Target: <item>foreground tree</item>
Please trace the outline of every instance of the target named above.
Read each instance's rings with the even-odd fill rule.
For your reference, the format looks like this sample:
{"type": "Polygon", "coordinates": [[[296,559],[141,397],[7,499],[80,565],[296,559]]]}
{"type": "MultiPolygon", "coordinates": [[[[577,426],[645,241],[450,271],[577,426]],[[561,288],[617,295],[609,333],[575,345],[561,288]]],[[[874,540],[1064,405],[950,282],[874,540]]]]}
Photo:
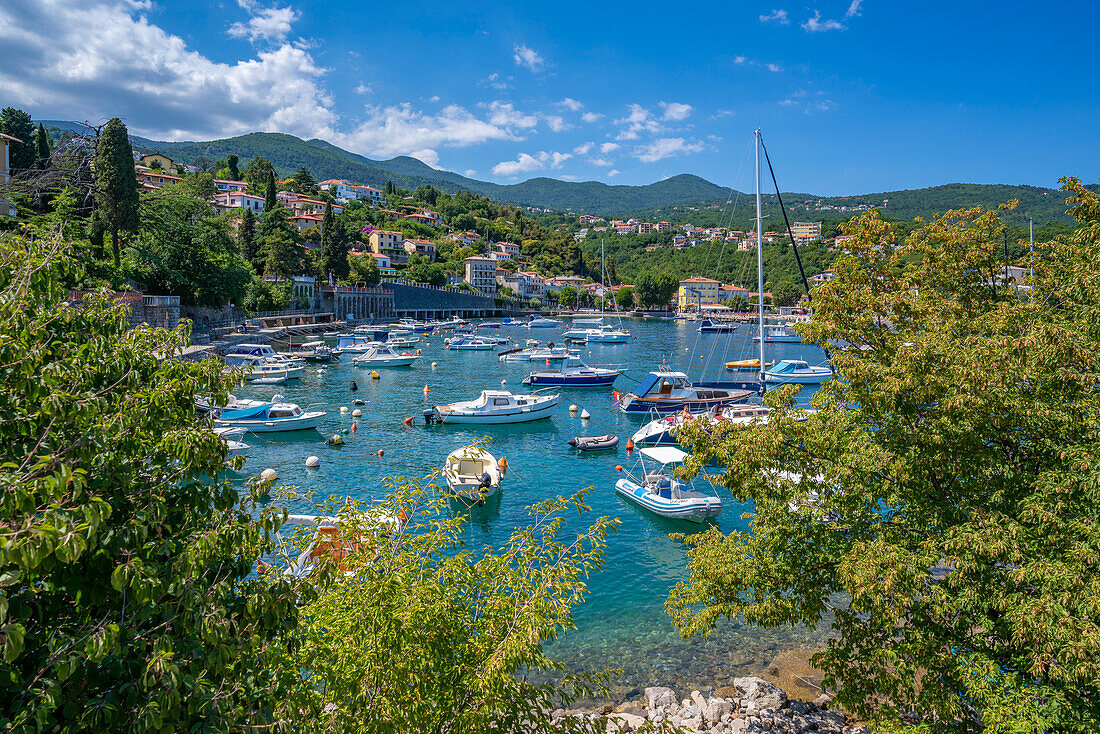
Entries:
{"type": "Polygon", "coordinates": [[[129,329],[123,309],[101,298],[87,298],[83,310],[64,305],[72,253],[58,242],[32,241],[8,234],[0,240],[0,360],[5,365],[0,394],[6,420],[0,421],[0,644],[0,727],[14,731],[229,731],[271,725],[273,700],[280,695],[279,673],[263,652],[296,621],[296,598],[284,581],[250,576],[255,559],[270,550],[277,519],[248,500],[240,503],[236,487],[214,477],[224,475],[225,447],[194,415],[194,394],[226,395],[218,364],[159,363],[154,355],[172,354],[185,343],[185,330],[129,329]]]}
{"type": "MultiPolygon", "coordinates": [[[[513,532],[504,547],[466,550],[460,540],[464,514],[451,514],[445,497],[435,486],[413,481],[395,486],[381,505],[321,506],[318,515],[339,515],[341,531],[329,544],[342,549],[339,562],[324,556],[309,580],[320,589],[316,600],[302,607],[302,620],[283,668],[302,672],[301,687],[282,711],[296,731],[413,732],[526,732],[605,731],[605,722],[571,718],[552,727],[549,712],[577,696],[595,694],[601,680],[566,675],[563,669],[543,654],[542,645],[573,625],[571,610],[585,595],[584,579],[602,565],[607,537],[618,522],[602,518],[576,531],[568,530],[563,516],[586,510],[583,495],[546,500],[532,507],[530,524],[513,532]],[[538,685],[527,680],[527,674],[550,670],[560,681],[538,685]],[[396,534],[387,518],[407,517],[405,528],[396,534]]],[[[313,539],[306,534],[299,546],[313,539]]]]}
{"type": "Polygon", "coordinates": [[[347,238],[347,233],[343,223],[337,220],[333,213],[332,204],[327,202],[321,226],[321,240],[319,250],[318,276],[322,279],[327,279],[330,273],[337,280],[344,281],[347,277],[349,272],[347,238]]]}
{"type": "Polygon", "coordinates": [[[9,166],[12,174],[18,174],[33,168],[35,164],[36,150],[34,138],[35,131],[30,115],[26,112],[16,108],[8,107],[0,111],[0,132],[16,138],[19,142],[10,142],[9,149],[9,166]]]}
{"type": "Polygon", "coordinates": [[[380,282],[381,274],[376,259],[370,253],[358,255],[348,255],[346,259],[348,264],[348,279],[353,283],[363,283],[367,285],[376,285],[380,282]]]}
{"type": "Polygon", "coordinates": [[[269,177],[274,177],[274,169],[272,163],[268,160],[262,157],[257,156],[250,160],[244,172],[244,179],[248,184],[250,192],[256,195],[264,195],[269,177]]]}
{"type": "Polygon", "coordinates": [[[118,269],[120,257],[120,237],[122,233],[135,231],[140,226],[138,189],[131,148],[126,127],[119,118],[112,118],[101,133],[94,160],[95,184],[96,220],[104,231],[111,235],[114,266],[118,269]]]}
{"type": "Polygon", "coordinates": [[[830,354],[840,379],[824,386],[814,397],[815,415],[792,411],[792,387],[770,395],[775,408],[767,424],[710,435],[699,425],[684,432],[698,467],[714,459],[729,467],[720,480],[738,499],[755,502],[751,532],[723,535],[716,529],[689,538],[691,580],[673,589],[667,607],[683,633],[707,631],[723,616],[767,625],[818,624],[832,610],[835,639],[813,659],[844,706],[890,728],[921,727],[927,731],[1095,732],[1100,722],[1100,396],[1097,389],[1100,347],[1100,286],[1094,265],[1100,258],[1100,198],[1074,180],[1064,181],[1080,225],[1070,241],[1052,241],[1036,248],[1033,279],[1025,286],[1001,282],[1002,226],[995,212],[953,211],[922,226],[903,241],[872,211],[849,225],[851,254],[836,262],[836,280],[815,290],[813,321],[798,327],[803,336],[827,349],[836,340],[863,347],[830,354]]]}

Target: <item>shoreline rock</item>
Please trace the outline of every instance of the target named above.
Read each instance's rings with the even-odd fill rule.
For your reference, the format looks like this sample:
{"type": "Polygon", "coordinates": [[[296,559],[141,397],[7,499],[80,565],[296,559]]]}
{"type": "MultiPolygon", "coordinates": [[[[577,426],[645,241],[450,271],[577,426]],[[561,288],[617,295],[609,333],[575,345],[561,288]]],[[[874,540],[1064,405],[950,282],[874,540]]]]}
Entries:
{"type": "Polygon", "coordinates": [[[629,701],[608,712],[608,708],[559,710],[552,714],[557,723],[568,717],[582,717],[605,720],[608,733],[628,733],[651,727],[656,731],[678,727],[683,731],[712,734],[801,734],[805,732],[824,732],[834,734],[864,734],[866,727],[849,724],[842,713],[827,709],[830,697],[824,694],[811,702],[792,699],[778,686],[761,678],[751,676],[734,679],[732,686],[722,692],[737,694],[704,696],[698,689],[679,697],[672,688],[660,686],[646,687],[643,700],[629,701]]]}

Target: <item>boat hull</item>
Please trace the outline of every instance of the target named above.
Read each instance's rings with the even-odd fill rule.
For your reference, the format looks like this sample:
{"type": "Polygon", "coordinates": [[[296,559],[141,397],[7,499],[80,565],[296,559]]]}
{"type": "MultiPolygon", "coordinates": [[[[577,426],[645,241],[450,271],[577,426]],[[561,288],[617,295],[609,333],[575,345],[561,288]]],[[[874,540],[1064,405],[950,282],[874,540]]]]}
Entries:
{"type": "Polygon", "coordinates": [[[220,427],[226,426],[243,428],[252,433],[279,432],[305,430],[316,430],[326,413],[322,413],[308,414],[294,418],[271,420],[248,420],[226,421],[216,420],[215,424],[220,427]]]}
{"type": "Polygon", "coordinates": [[[831,372],[827,374],[791,375],[778,375],[770,373],[765,373],[766,382],[770,384],[820,384],[833,378],[833,374],[831,372]]]}
{"type": "Polygon", "coordinates": [[[359,359],[352,362],[358,367],[372,368],[383,367],[404,367],[411,366],[417,358],[415,355],[366,360],[359,359]]]}
{"type": "Polygon", "coordinates": [[[481,413],[470,411],[456,412],[438,407],[434,410],[437,422],[452,424],[477,424],[486,425],[520,423],[549,418],[558,401],[554,399],[543,404],[527,407],[512,408],[508,411],[481,413]]]}
{"type": "Polygon", "coordinates": [[[645,509],[664,518],[700,523],[709,518],[718,516],[722,509],[721,500],[717,498],[700,497],[687,501],[671,501],[655,496],[643,487],[623,477],[616,482],[616,493],[645,509]]]}
{"type": "MultiPolygon", "coordinates": [[[[686,407],[693,412],[705,411],[741,400],[741,396],[732,396],[706,399],[696,398],[689,399],[642,397],[628,395],[620,403],[620,411],[627,413],[648,413],[652,411],[656,411],[663,414],[681,410],[686,407]]],[[[752,387],[745,387],[737,389],[758,389],[758,383],[741,383],[752,387]]]]}
{"type": "Polygon", "coordinates": [[[533,373],[523,380],[523,384],[531,386],[589,387],[605,387],[613,385],[619,373],[604,375],[566,376],[547,374],[533,373]]]}

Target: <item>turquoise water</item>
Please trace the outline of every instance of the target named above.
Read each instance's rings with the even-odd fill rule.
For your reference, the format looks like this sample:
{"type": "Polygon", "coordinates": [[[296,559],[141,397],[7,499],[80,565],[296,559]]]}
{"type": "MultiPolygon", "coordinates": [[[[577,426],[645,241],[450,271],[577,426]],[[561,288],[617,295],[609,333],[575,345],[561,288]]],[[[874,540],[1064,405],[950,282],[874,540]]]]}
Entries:
{"type": "MultiPolygon", "coordinates": [[[[383,477],[422,477],[439,468],[450,452],[488,434],[492,439],[491,452],[509,461],[498,510],[466,527],[470,547],[503,543],[514,528],[528,524],[527,507],[540,499],[593,486],[589,501],[594,515],[620,518],[619,533],[611,537],[604,569],[589,580],[589,597],[575,612],[578,628],[553,644],[551,654],[577,670],[622,669],[613,681],[621,696],[653,683],[689,688],[764,670],[779,651],[822,641],[824,633],[809,629],[775,630],[725,623],[707,641],[680,639],[662,608],[670,588],[687,573],[685,546],[668,538],[672,532],[692,532],[696,526],[655,517],[615,494],[616,464],[632,467],[638,456],[626,457],[625,441],[643,422],[643,416],[627,416],[612,408],[609,389],[561,389],[562,399],[550,419],[508,426],[423,426],[422,411],[432,405],[477,397],[481,389],[506,389],[526,393],[521,379],[544,364],[500,362],[494,352],[459,352],[444,349],[441,337],[434,335],[417,345],[424,353],[414,368],[380,369],[381,379],[372,381],[369,370],[352,366],[350,356],[329,365],[308,365],[301,379],[282,385],[248,385],[235,390],[237,397],[268,398],[277,393],[303,406],[326,402],[329,413],[317,432],[247,435],[246,472],[253,475],[268,467],[277,470],[280,485],[296,485],[304,492],[367,500],[381,496],[383,477]],[[571,436],[616,433],[622,441],[617,451],[578,454],[565,443],[571,436]],[[356,432],[345,435],[347,444],[337,451],[324,445],[324,438],[352,425],[353,398],[367,401],[356,432]],[[571,402],[590,411],[587,422],[567,411],[571,402]],[[319,469],[306,469],[304,459],[311,454],[321,457],[319,469]],[[355,380],[360,390],[349,392],[350,381],[355,380]],[[384,448],[384,458],[368,455],[384,448]],[[411,427],[402,423],[412,415],[411,427]]],[[[717,379],[726,374],[724,361],[754,357],[758,348],[744,325],[731,335],[699,334],[693,324],[672,320],[623,320],[636,340],[623,345],[588,345],[581,355],[591,365],[623,365],[628,371],[615,384],[623,392],[663,361],[695,378],[717,379]]],[[[803,358],[812,364],[825,362],[821,349],[799,344],[781,344],[768,347],[767,359],[803,358]]],[[[737,504],[726,491],[719,489],[725,507],[717,523],[724,532],[748,527],[741,515],[752,506],[737,504]]],[[[486,332],[523,341],[530,338],[560,342],[563,329],[503,328],[486,332]]],[[[293,512],[309,512],[304,504],[287,506],[293,512]]],[[[812,388],[806,387],[800,399],[808,400],[812,388]]]]}

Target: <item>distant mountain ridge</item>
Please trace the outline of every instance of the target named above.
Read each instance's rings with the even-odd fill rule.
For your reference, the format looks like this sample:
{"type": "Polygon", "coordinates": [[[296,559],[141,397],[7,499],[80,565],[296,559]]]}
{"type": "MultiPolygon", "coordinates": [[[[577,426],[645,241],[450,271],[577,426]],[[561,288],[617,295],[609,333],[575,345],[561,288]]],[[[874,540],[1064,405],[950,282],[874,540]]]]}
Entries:
{"type": "MultiPolygon", "coordinates": [[[[224,139],[192,142],[166,142],[131,136],[134,147],[144,153],[159,151],[186,164],[202,157],[212,162],[234,152],[239,158],[242,169],[253,156],[270,159],[279,173],[287,175],[305,165],[318,180],[338,178],[381,188],[389,181],[404,189],[429,184],[449,194],[466,189],[504,203],[617,217],[665,215],[673,208],[721,204],[736,192],[691,174],[682,174],[642,186],[612,185],[599,182],[568,182],[542,176],[509,186],[487,182],[431,167],[416,158],[401,156],[387,160],[372,160],[320,139],[304,140],[286,133],[254,133],[224,139]]],[[[1038,223],[1069,222],[1060,190],[1031,186],[992,184],[949,184],[927,188],[837,197],[821,197],[810,194],[784,193],[784,200],[793,218],[846,219],[855,213],[842,211],[839,207],[880,206],[886,216],[909,219],[966,206],[994,207],[1011,199],[1020,199],[1020,208],[1006,217],[1017,221],[1030,215],[1038,223]]],[[[80,123],[43,119],[43,124],[66,130],[80,130],[80,123]]],[[[764,207],[768,210],[775,196],[768,196],[764,207]]]]}

